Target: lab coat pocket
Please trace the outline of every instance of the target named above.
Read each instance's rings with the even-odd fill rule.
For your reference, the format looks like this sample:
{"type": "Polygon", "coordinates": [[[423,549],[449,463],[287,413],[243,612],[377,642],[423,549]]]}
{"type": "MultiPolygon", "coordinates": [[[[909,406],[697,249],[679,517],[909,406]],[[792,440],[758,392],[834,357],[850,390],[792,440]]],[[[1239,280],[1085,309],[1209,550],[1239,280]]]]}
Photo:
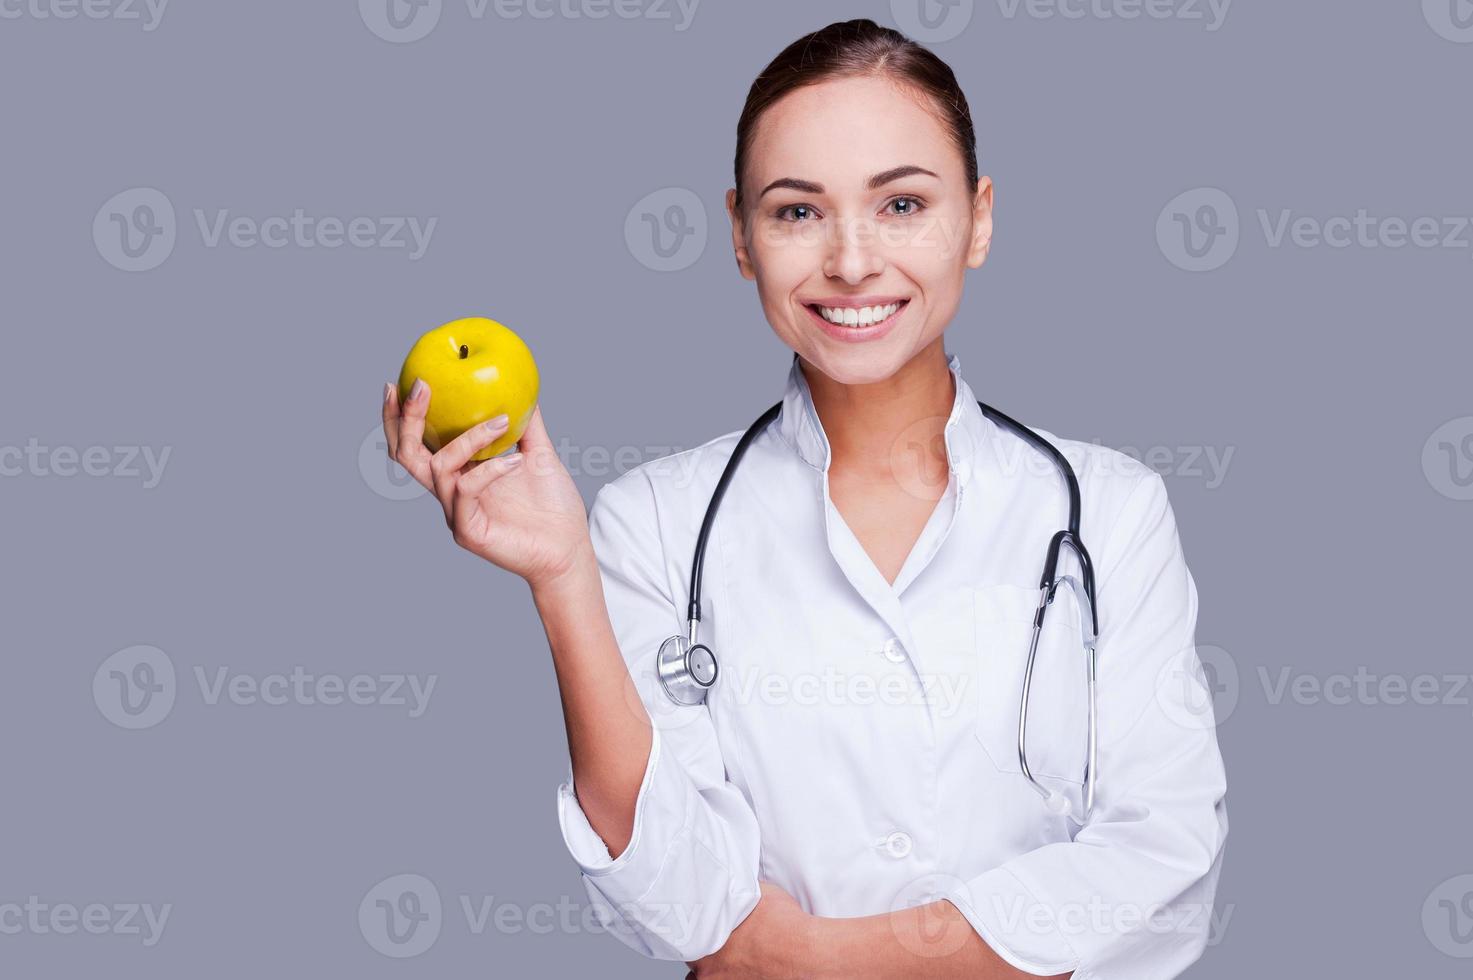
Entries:
{"type": "MultiPolygon", "coordinates": [[[[1088,720],[1087,662],[1080,629],[1081,613],[1071,590],[1060,589],[1047,611],[1032,674],[1027,733],[1028,763],[1033,776],[1075,785],[1083,784],[1087,754],[1088,720]]],[[[1006,584],[977,588],[973,595],[979,694],[975,734],[998,771],[1022,774],[1018,750],[1021,697],[1039,590],[1006,584]]]]}

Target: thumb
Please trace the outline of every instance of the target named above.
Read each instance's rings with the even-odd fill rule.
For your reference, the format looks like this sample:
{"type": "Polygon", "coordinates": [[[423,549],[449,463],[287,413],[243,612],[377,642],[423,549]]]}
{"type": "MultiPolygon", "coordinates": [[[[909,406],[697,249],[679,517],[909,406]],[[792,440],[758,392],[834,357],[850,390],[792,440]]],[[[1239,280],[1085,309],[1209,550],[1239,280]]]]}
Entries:
{"type": "Polygon", "coordinates": [[[553,450],[553,446],[544,424],[539,403],[534,408],[532,415],[518,442],[518,449],[525,453],[537,449],[553,450]]]}

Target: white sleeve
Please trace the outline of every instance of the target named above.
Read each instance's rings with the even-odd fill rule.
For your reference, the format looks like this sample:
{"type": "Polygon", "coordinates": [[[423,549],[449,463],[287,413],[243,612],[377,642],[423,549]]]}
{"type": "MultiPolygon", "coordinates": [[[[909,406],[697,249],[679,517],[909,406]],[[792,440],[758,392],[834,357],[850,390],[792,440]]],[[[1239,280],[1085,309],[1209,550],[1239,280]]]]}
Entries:
{"type": "Polygon", "coordinates": [[[1224,770],[1194,637],[1198,602],[1161,476],[1150,472],[1134,487],[1096,560],[1098,603],[1099,782],[1094,812],[1072,841],[1045,845],[961,883],[947,896],[995,951],[1016,968],[1037,976],[1072,971],[1076,980],[1109,977],[1155,980],[1174,977],[1199,957],[1208,941],[1212,907],[1227,829],[1224,770]]]}
{"type": "Polygon", "coordinates": [[[614,634],[654,728],[651,750],[637,800],[631,842],[616,860],[590,824],[574,793],[572,771],[557,790],[558,818],[565,843],[579,867],[596,915],[620,940],[643,955],[657,959],[691,961],[718,950],[758,902],[759,832],[756,818],[741,792],[725,779],[725,767],[707,707],[675,705],[659,685],[654,668],[658,647],[669,635],[685,632],[684,611],[672,596],[671,572],[667,569],[653,491],[647,476],[636,469],[600,489],[590,512],[590,529],[614,634]]]}

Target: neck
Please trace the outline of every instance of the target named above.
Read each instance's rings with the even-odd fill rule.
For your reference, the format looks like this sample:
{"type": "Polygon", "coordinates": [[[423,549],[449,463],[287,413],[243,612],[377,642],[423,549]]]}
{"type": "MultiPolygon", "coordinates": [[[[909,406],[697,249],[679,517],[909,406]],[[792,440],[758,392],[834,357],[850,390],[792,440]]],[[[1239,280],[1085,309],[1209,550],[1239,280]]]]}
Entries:
{"type": "Polygon", "coordinates": [[[945,467],[946,451],[942,434],[955,399],[955,388],[940,336],[887,379],[869,384],[845,384],[834,381],[802,361],[802,368],[818,415],[831,449],[831,470],[889,477],[897,465],[926,467],[938,458],[945,467]]]}

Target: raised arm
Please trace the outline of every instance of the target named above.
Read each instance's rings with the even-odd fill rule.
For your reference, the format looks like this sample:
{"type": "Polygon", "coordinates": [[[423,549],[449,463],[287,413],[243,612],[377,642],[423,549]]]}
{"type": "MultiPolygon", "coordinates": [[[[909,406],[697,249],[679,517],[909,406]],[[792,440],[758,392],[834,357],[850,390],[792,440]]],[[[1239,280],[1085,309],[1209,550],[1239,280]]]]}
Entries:
{"type": "Polygon", "coordinates": [[[759,901],[757,820],[739,791],[729,783],[705,706],[677,708],[664,698],[648,669],[660,641],[678,628],[649,484],[633,473],[603,489],[589,513],[544,428],[538,407],[514,453],[475,464],[470,458],[506,431],[505,418],[474,428],[432,454],[421,444],[430,390],[418,382],[401,410],[392,385],[385,389],[384,425],[389,454],[437,496],[456,544],[526,579],[549,640],[564,713],[570,759],[569,778],[557,790],[559,825],[601,919],[624,942],[648,957],[693,960],[719,948],[759,901]]]}

